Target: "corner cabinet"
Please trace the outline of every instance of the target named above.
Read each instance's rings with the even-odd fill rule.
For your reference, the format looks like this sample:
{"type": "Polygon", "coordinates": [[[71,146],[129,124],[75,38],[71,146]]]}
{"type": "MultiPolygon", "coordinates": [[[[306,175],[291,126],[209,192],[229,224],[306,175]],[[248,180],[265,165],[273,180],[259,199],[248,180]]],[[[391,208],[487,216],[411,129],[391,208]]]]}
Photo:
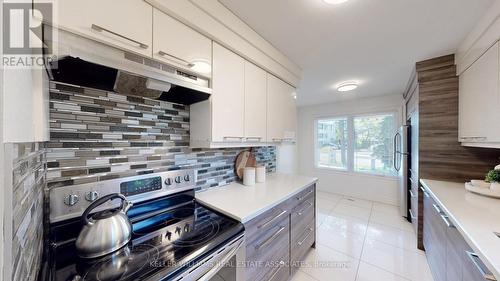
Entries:
{"type": "Polygon", "coordinates": [[[212,83],[213,93],[210,99],[190,106],[190,139],[192,147],[230,147],[257,146],[272,143],[295,142],[297,122],[295,99],[295,89],[291,86],[217,43],[213,42],[212,83]]]}
{"type": "Polygon", "coordinates": [[[464,146],[485,147],[493,147],[500,148],[500,131],[497,126],[500,122],[500,89],[499,85],[500,67],[499,42],[488,49],[482,56],[460,75],[459,80],[459,140],[464,146]]]}

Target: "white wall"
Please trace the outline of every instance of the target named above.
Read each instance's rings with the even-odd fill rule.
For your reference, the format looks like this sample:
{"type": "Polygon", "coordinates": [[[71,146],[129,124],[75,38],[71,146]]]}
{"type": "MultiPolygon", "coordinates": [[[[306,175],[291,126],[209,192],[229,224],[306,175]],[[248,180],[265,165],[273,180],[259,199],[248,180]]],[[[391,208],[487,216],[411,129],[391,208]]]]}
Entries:
{"type": "Polygon", "coordinates": [[[276,168],[277,172],[288,174],[293,174],[298,172],[298,148],[296,144],[287,144],[285,143],[277,146],[277,166],[276,168]]]}
{"type": "Polygon", "coordinates": [[[328,169],[323,169],[315,167],[314,158],[315,158],[314,147],[314,123],[316,119],[320,118],[336,116],[348,114],[360,114],[395,111],[398,112],[397,128],[399,127],[403,118],[402,110],[403,106],[403,100],[402,95],[389,95],[379,97],[359,99],[328,104],[303,107],[299,108],[299,127],[298,131],[299,167],[299,173],[316,177],[319,179],[318,186],[319,190],[336,193],[391,204],[398,205],[398,185],[397,178],[362,174],[357,173],[336,171],[328,169]]]}

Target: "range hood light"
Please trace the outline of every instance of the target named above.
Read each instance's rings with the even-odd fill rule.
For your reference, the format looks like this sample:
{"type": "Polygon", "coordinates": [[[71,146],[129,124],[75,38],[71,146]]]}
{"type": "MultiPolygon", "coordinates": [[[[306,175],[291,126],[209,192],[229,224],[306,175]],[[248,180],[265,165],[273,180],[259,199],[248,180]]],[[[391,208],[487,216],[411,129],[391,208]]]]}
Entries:
{"type": "Polygon", "coordinates": [[[211,72],[211,65],[205,61],[200,60],[198,61],[194,61],[192,62],[193,66],[190,68],[194,71],[199,73],[203,73],[207,74],[211,72]]]}
{"type": "Polygon", "coordinates": [[[146,82],[146,87],[149,89],[156,90],[164,92],[168,92],[171,88],[172,85],[170,83],[154,79],[150,78],[148,78],[146,82]]]}

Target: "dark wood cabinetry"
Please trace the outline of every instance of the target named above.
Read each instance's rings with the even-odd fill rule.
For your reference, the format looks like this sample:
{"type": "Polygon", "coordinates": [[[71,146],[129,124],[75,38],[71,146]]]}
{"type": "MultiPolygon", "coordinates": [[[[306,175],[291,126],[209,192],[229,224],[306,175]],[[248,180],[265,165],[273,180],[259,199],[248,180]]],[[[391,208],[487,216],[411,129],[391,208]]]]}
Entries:
{"type": "Polygon", "coordinates": [[[496,280],[487,269],[478,256],[474,254],[472,249],[467,243],[461,234],[452,223],[448,216],[434,199],[430,195],[423,186],[421,189],[423,196],[423,244],[425,249],[428,262],[435,281],[483,281],[487,280],[491,281],[496,280]]]}
{"type": "Polygon", "coordinates": [[[247,264],[246,275],[246,281],[286,281],[294,273],[308,251],[314,246],[316,234],[315,225],[315,184],[308,187],[293,197],[258,216],[245,224],[246,248],[246,260],[247,264]]]}

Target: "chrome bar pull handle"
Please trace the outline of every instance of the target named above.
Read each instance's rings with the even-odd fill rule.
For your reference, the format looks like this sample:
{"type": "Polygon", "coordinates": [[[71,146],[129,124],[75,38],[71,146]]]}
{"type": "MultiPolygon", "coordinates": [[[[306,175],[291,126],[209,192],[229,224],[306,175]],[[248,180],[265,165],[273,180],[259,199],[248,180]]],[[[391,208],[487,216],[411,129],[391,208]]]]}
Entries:
{"type": "Polygon", "coordinates": [[[283,211],[274,217],[272,218],[268,221],[262,224],[257,227],[258,229],[263,228],[267,226],[272,223],[272,222],[276,220],[283,215],[287,213],[287,210],[285,210],[283,211]]]}
{"type": "Polygon", "coordinates": [[[148,45],[135,40],[120,34],[110,30],[98,25],[92,23],[91,28],[92,29],[98,32],[106,32],[111,34],[122,39],[124,39],[133,43],[139,45],[140,48],[144,49],[148,49],[149,47],[148,45]]]}
{"type": "Polygon", "coordinates": [[[172,55],[160,50],[159,52],[158,50],[158,55],[159,55],[167,59],[172,61],[172,59],[177,61],[178,64],[179,62],[182,64],[183,64],[188,67],[191,68],[195,65],[194,64],[187,61],[183,59],[176,56],[172,55]]]}

